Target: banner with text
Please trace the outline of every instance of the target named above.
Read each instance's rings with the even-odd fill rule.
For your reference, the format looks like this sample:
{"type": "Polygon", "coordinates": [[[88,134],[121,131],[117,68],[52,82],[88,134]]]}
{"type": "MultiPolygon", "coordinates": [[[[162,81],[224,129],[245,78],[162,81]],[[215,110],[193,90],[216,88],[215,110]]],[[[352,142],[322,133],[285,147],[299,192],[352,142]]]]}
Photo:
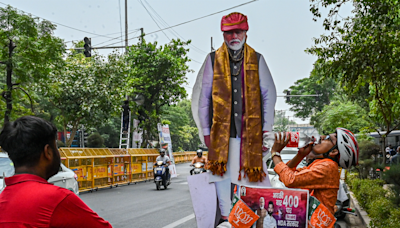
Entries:
{"type": "Polygon", "coordinates": [[[286,228],[290,227],[303,228],[307,227],[308,194],[308,190],[294,189],[268,188],[242,186],[240,189],[240,198],[260,217],[256,223],[256,228],[269,227],[286,228]]]}
{"type": "Polygon", "coordinates": [[[161,125],[159,122],[158,127],[160,141],[160,145],[167,144],[167,154],[173,164],[170,167],[169,165],[170,174],[171,172],[171,177],[177,177],[177,175],[174,158],[173,156],[172,143],[171,137],[170,135],[169,126],[168,124],[164,125],[161,125]]]}

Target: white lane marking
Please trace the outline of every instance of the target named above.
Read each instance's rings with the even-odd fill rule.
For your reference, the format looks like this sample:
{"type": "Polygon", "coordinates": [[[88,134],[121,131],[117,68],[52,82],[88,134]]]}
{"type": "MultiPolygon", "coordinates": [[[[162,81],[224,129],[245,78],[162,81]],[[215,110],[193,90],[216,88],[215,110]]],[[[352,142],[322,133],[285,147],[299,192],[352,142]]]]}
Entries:
{"type": "Polygon", "coordinates": [[[183,182],[181,183],[178,184],[186,185],[189,183],[187,182],[183,182]]]}
{"type": "Polygon", "coordinates": [[[173,228],[190,220],[194,218],[195,218],[195,217],[194,213],[190,215],[183,218],[172,223],[168,225],[163,227],[164,228],[173,228]]]}

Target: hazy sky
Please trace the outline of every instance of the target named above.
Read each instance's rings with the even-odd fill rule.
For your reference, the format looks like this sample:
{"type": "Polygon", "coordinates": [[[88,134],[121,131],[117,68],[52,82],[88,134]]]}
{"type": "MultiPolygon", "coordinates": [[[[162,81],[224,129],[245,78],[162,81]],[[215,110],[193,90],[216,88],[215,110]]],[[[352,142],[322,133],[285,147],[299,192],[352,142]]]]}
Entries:
{"type": "MultiPolygon", "coordinates": [[[[315,23],[309,10],[310,1],[306,0],[259,0],[243,6],[173,28],[180,37],[192,40],[189,57],[194,60],[188,64],[194,72],[187,75],[188,79],[187,89],[189,97],[199,69],[211,47],[211,36],[214,40],[214,49],[222,45],[223,39],[220,24],[221,17],[232,12],[240,12],[248,16],[249,30],[247,43],[264,56],[274,79],[278,95],[284,95],[282,91],[293,85],[297,79],[308,77],[316,57],[306,54],[304,50],[313,45],[313,37],[317,37],[323,33],[322,19],[315,23]]],[[[107,37],[98,36],[58,25],[55,34],[66,41],[81,40],[86,36],[92,38],[92,46],[103,46],[121,41],[120,38],[105,42],[121,35],[121,26],[123,34],[125,27],[125,0],[70,0],[66,1],[54,0],[0,0],[0,3],[4,3],[42,18],[81,30],[100,35],[106,35],[107,37]]],[[[220,11],[250,1],[226,0],[146,0],[141,0],[155,18],[154,10],[167,23],[171,26],[177,24],[220,11]]],[[[133,31],[142,27],[148,33],[159,29],[139,0],[128,0],[128,31],[133,31]]],[[[146,36],[146,41],[156,41],[161,45],[178,36],[170,30],[164,30],[169,39],[161,32],[146,36]]],[[[285,103],[284,98],[277,98],[276,110],[287,110],[291,107],[285,103]]],[[[140,30],[138,32],[130,34],[130,38],[140,35],[140,30]]],[[[131,39],[130,44],[138,43],[138,39],[131,39]]],[[[347,15],[351,7],[347,7],[346,11],[342,15],[347,15]]],[[[103,50],[98,53],[105,54],[111,51],[103,50]]],[[[291,112],[286,112],[286,116],[293,116],[291,112]]],[[[299,119],[294,119],[299,123],[304,123],[299,119]]],[[[122,42],[114,45],[125,45],[122,42]]],[[[71,47],[71,41],[66,46],[71,47]]],[[[164,25],[158,24],[164,29],[164,25]]]]}

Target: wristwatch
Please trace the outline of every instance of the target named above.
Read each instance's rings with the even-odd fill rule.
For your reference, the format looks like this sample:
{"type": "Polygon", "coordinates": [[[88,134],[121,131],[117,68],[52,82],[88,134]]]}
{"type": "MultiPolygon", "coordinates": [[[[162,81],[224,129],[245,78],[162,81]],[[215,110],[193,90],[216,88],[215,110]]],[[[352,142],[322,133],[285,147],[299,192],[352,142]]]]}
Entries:
{"type": "Polygon", "coordinates": [[[275,156],[279,156],[280,158],[280,152],[274,152],[271,154],[271,158],[273,158],[275,156]]]}

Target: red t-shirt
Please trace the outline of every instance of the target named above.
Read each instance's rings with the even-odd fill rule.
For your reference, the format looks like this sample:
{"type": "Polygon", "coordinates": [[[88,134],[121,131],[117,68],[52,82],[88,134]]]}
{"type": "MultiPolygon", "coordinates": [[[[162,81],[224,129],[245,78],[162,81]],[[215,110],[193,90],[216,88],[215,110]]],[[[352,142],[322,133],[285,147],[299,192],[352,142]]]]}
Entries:
{"type": "Polygon", "coordinates": [[[67,227],[71,228],[78,227],[84,227],[107,228],[112,227],[109,223],[100,217],[94,212],[77,196],[71,191],[54,185],[49,183],[44,179],[38,176],[30,174],[19,174],[5,179],[6,187],[0,195],[0,227],[5,228],[57,227],[67,227]]]}

